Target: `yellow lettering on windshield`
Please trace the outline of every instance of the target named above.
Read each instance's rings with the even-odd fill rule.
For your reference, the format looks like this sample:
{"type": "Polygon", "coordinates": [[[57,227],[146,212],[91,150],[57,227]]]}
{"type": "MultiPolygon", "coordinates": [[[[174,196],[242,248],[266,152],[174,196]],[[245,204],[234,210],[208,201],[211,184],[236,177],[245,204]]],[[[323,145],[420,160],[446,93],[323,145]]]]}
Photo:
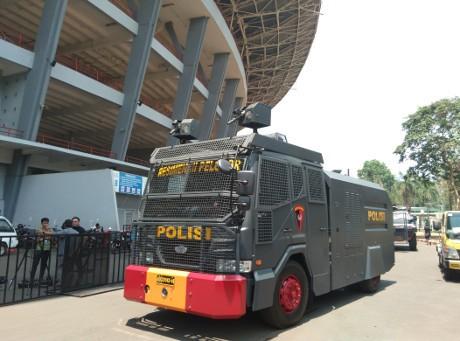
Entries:
{"type": "MultiPolygon", "coordinates": [[[[217,166],[217,160],[207,160],[205,161],[197,161],[189,163],[180,163],[169,165],[162,166],[158,168],[156,175],[157,177],[161,177],[177,175],[181,175],[189,173],[210,173],[219,172],[219,168],[217,166]]],[[[230,159],[229,161],[233,168],[239,172],[242,168],[243,162],[240,160],[230,159]]]]}

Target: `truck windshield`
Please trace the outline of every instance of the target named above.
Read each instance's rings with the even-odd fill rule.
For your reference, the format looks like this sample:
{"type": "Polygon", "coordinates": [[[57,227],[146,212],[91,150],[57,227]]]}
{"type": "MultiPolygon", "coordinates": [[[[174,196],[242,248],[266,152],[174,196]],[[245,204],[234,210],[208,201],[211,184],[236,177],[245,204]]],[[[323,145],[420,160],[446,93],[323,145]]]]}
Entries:
{"type": "MultiPolygon", "coordinates": [[[[231,175],[222,173],[216,166],[217,160],[192,160],[185,162],[172,162],[160,165],[153,170],[149,184],[144,213],[144,217],[151,218],[199,218],[222,219],[231,213],[230,197],[231,183],[231,175]]],[[[229,159],[235,170],[243,170],[244,159],[229,159]]],[[[233,194],[235,190],[235,184],[233,184],[233,194]]]]}
{"type": "Polygon", "coordinates": [[[458,227],[456,228],[460,228],[460,213],[451,213],[453,214],[448,214],[447,221],[447,230],[449,230],[458,227]]]}
{"type": "Polygon", "coordinates": [[[393,214],[393,221],[394,225],[405,225],[403,224],[407,223],[407,219],[405,215],[405,213],[398,212],[393,214]]]}
{"type": "Polygon", "coordinates": [[[0,220],[0,233],[13,233],[15,232],[13,228],[4,220],[0,220]]]}

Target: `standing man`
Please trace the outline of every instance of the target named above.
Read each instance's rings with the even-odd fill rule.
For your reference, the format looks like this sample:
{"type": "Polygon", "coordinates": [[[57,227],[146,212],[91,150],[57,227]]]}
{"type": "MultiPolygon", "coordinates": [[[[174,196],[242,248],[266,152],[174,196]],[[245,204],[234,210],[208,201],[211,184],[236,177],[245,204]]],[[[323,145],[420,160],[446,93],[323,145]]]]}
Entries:
{"type": "Polygon", "coordinates": [[[36,234],[36,242],[31,272],[30,285],[33,285],[36,271],[39,263],[40,263],[39,283],[41,283],[45,272],[50,255],[51,249],[51,236],[53,232],[49,225],[49,218],[45,217],[41,219],[41,226],[37,229],[36,234]]]}
{"type": "Polygon", "coordinates": [[[86,230],[82,227],[80,225],[80,218],[76,216],[72,218],[72,228],[80,234],[86,233],[86,230]]]}

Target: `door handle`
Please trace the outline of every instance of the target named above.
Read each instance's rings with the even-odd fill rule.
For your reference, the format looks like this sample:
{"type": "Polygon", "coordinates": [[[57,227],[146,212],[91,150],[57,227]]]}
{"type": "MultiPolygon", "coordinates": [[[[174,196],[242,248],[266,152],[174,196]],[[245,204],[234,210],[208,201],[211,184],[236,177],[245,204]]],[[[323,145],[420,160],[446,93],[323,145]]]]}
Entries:
{"type": "Polygon", "coordinates": [[[322,231],[328,231],[328,228],[327,227],[323,227],[318,230],[322,231]]]}

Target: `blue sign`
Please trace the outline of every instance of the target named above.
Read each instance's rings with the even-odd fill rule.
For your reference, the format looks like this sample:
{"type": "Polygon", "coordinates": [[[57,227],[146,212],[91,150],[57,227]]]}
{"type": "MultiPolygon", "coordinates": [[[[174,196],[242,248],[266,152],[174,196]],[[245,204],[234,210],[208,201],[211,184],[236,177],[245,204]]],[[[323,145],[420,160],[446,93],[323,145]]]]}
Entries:
{"type": "Polygon", "coordinates": [[[143,177],[139,175],[135,175],[127,173],[121,172],[119,172],[119,185],[118,192],[123,193],[138,195],[142,195],[143,183],[143,177]]]}

